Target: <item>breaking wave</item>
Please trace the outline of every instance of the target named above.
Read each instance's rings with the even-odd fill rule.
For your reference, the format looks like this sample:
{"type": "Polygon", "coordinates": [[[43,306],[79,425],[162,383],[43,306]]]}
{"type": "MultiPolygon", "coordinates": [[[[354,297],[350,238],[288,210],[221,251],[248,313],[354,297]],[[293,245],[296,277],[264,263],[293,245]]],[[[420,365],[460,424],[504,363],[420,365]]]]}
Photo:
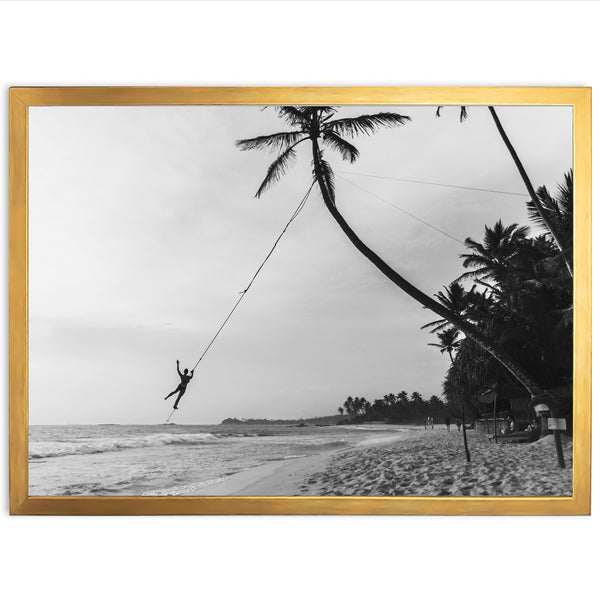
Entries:
{"type": "Polygon", "coordinates": [[[239,437],[237,436],[217,436],[207,432],[191,434],[174,434],[160,433],[137,437],[115,438],[91,438],[75,441],[62,442],[58,441],[48,442],[34,442],[30,444],[29,459],[37,459],[73,455],[105,453],[137,448],[156,447],[168,445],[197,445],[217,443],[221,437],[239,437]]]}

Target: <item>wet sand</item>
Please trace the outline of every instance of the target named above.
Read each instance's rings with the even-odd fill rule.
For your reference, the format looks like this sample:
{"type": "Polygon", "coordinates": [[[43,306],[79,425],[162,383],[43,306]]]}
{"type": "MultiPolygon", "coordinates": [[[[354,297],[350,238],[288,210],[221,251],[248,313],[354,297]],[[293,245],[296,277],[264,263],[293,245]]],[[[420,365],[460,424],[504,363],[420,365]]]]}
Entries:
{"type": "Polygon", "coordinates": [[[468,432],[472,463],[466,463],[461,433],[454,428],[449,432],[443,427],[434,430],[416,431],[410,437],[371,446],[367,446],[267,464],[235,475],[225,482],[203,489],[201,495],[293,495],[320,496],[324,495],[347,496],[570,496],[572,492],[572,445],[568,438],[563,441],[566,469],[558,469],[552,435],[532,444],[497,444],[490,442],[486,436],[468,432]]]}

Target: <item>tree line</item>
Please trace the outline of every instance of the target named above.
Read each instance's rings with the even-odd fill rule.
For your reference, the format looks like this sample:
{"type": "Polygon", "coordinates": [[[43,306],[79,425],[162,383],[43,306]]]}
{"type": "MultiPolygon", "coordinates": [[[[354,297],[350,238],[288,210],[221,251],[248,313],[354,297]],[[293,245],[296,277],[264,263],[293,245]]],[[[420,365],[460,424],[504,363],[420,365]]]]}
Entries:
{"type": "Polygon", "coordinates": [[[371,402],[363,397],[348,397],[342,406],[337,409],[341,417],[345,414],[349,417],[349,421],[355,423],[369,421],[385,421],[389,423],[416,424],[422,424],[429,417],[436,423],[443,423],[448,415],[446,404],[436,395],[432,395],[427,401],[419,392],[413,392],[409,395],[406,391],[402,391],[397,394],[390,393],[371,402]]]}

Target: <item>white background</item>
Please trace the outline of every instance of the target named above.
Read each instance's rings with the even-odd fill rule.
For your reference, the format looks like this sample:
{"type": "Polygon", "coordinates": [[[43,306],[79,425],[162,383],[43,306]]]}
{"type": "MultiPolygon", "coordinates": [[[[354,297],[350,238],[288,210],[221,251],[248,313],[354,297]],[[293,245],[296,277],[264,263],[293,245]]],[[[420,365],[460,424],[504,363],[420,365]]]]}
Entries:
{"type": "MultiPolygon", "coordinates": [[[[401,2],[145,3],[82,3],[0,3],[0,67],[3,139],[7,139],[7,88],[11,85],[432,85],[600,85],[597,57],[598,4],[590,2],[406,3],[401,2]]],[[[1,461],[3,470],[1,586],[9,598],[160,598],[187,595],[194,597],[291,598],[435,597],[452,598],[593,597],[598,590],[597,545],[599,516],[550,518],[316,517],[164,517],[146,518],[8,517],[7,410],[3,410],[1,461]]],[[[7,244],[4,240],[2,266],[7,281],[7,244]]],[[[6,165],[1,171],[5,198],[8,190],[6,165]]],[[[7,166],[7,144],[0,151],[7,166]]],[[[7,380],[6,359],[1,374],[7,380]]]]}

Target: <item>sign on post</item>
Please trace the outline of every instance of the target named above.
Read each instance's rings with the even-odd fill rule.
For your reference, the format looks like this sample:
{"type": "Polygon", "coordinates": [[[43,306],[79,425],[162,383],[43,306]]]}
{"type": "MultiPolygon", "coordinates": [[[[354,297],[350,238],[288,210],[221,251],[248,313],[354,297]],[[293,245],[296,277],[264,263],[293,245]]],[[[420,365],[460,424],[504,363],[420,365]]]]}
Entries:
{"type": "Polygon", "coordinates": [[[548,429],[555,430],[566,430],[566,419],[564,418],[548,418],[548,429]]]}

